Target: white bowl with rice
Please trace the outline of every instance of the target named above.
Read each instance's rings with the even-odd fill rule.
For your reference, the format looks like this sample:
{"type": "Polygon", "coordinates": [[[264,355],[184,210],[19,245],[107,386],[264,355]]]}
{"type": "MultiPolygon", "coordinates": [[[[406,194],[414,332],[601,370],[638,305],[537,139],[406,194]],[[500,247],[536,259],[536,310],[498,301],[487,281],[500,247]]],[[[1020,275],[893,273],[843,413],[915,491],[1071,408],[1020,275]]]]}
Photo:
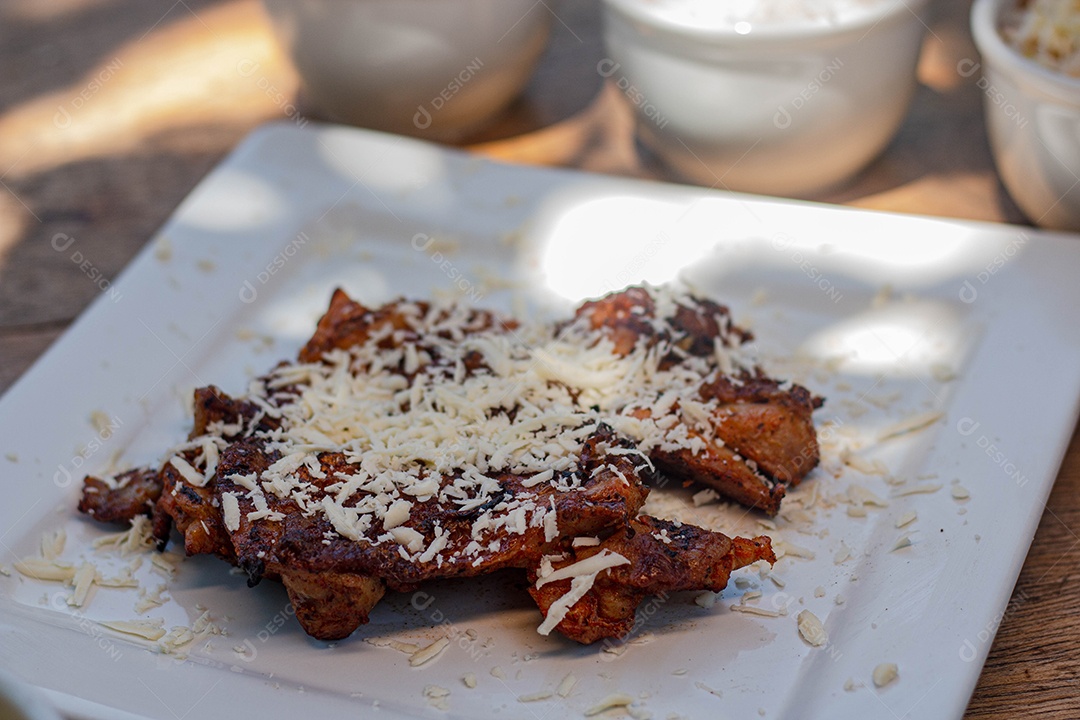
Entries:
{"type": "Polygon", "coordinates": [[[1072,0],[1034,0],[1021,9],[1016,0],[975,0],[971,20],[973,36],[982,57],[980,87],[983,91],[986,123],[993,156],[1004,186],[1024,214],[1037,225],[1053,229],[1080,230],[1080,13],[1068,11],[1072,0]]]}
{"type": "Polygon", "coordinates": [[[875,158],[890,141],[905,116],[916,85],[915,69],[925,25],[919,16],[926,0],[731,0],[604,0],[606,57],[597,68],[635,111],[639,138],[680,175],[707,186],[770,194],[809,196],[844,182],[875,158]]]}

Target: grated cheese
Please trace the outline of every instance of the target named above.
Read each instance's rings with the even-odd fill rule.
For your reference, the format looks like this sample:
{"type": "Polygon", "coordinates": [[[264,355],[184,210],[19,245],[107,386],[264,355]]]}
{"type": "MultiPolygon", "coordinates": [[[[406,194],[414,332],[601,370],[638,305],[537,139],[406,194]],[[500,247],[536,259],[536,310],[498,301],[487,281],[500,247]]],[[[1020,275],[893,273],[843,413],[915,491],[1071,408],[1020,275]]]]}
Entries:
{"type": "Polygon", "coordinates": [[[72,582],[74,586],[74,590],[71,596],[66,602],[69,606],[78,608],[84,605],[97,576],[97,569],[92,563],[84,562],[75,573],[72,582]]]}
{"type": "Polygon", "coordinates": [[[695,507],[699,507],[710,503],[716,500],[721,496],[712,488],[706,488],[695,493],[692,497],[692,501],[695,507]]]}
{"type": "Polygon", "coordinates": [[[797,625],[800,636],[808,643],[813,646],[819,647],[827,643],[828,637],[821,620],[815,614],[808,610],[801,610],[797,617],[797,625]]]}
{"type": "Polygon", "coordinates": [[[171,458],[169,462],[181,475],[188,484],[198,487],[204,487],[207,481],[205,475],[197,470],[182,456],[176,455],[171,458]]]}
{"type": "Polygon", "coordinates": [[[713,607],[720,596],[720,593],[707,591],[697,594],[694,598],[694,602],[700,607],[707,609],[713,607]]]}
{"type": "Polygon", "coordinates": [[[152,590],[140,587],[138,593],[138,599],[133,608],[136,613],[141,614],[165,604],[166,600],[164,596],[166,589],[165,585],[159,584],[152,590]]]}
{"type": "Polygon", "coordinates": [[[628,559],[620,554],[606,548],[596,554],[574,563],[553,571],[537,580],[535,587],[539,588],[549,583],[570,578],[578,578],[584,576],[595,576],[602,570],[631,563],[628,559]]]}
{"type": "Polygon", "coordinates": [[[41,555],[43,559],[51,561],[56,559],[62,554],[65,547],[67,538],[65,530],[61,528],[51,532],[47,532],[42,535],[41,542],[41,555]]]}
{"type": "Polygon", "coordinates": [[[222,513],[225,526],[228,531],[233,532],[239,530],[240,520],[240,514],[237,496],[233,493],[226,492],[221,494],[222,513]]]}
{"type": "Polygon", "coordinates": [[[413,503],[407,500],[402,499],[394,502],[388,507],[383,518],[383,525],[385,529],[390,530],[404,523],[408,520],[413,503]]]}
{"type": "MultiPolygon", "coordinates": [[[[708,442],[718,442],[711,426],[717,403],[694,400],[702,382],[751,367],[725,328],[716,340],[713,354],[694,357],[680,351],[668,334],[673,315],[693,301],[673,289],[650,289],[657,315],[648,319],[659,332],[623,355],[616,353],[612,340],[584,317],[559,326],[521,327],[509,333],[497,322],[488,330],[465,304],[399,302],[394,307],[408,329],[378,325],[363,343],[327,352],[318,362],[284,364],[250,383],[245,400],[261,409],[255,420],[228,432],[258,439],[279,458],[260,474],[229,476],[239,491],[221,495],[227,530],[236,532],[241,520],[279,522],[285,517],[267,504],[270,497],[295,503],[304,514],[323,516],[337,537],[351,542],[398,543],[400,555],[413,563],[476,562],[483,549],[496,553],[498,534],[523,535],[539,527],[548,543],[559,537],[554,498],[543,504],[531,490],[551,487],[559,492],[579,491],[583,479],[575,474],[583,444],[603,422],[633,445],[604,448],[608,455],[640,457],[641,470],[652,467],[648,456],[654,449],[699,451],[708,442]],[[417,504],[431,501],[478,514],[469,538],[459,546],[437,533],[411,526],[411,513],[417,504]],[[327,479],[320,453],[341,453],[347,466],[327,479]],[[500,502],[505,474],[517,475],[523,490],[500,502]],[[265,417],[277,420],[273,430],[258,430],[258,420],[265,417]]],[[[180,446],[168,460],[186,483],[201,488],[215,475],[225,441],[223,425],[180,446]]],[[[616,463],[602,468],[630,482],[616,463]]]]}
{"type": "Polygon", "coordinates": [[[407,655],[412,655],[422,649],[420,645],[399,641],[394,639],[372,638],[365,638],[365,642],[378,647],[389,647],[407,655]]]}
{"type": "Polygon", "coordinates": [[[895,525],[896,528],[901,528],[913,522],[917,519],[917,511],[913,510],[908,510],[896,520],[895,525]]]}
{"type": "Polygon", "coordinates": [[[878,688],[883,687],[893,682],[899,677],[898,666],[894,663],[880,663],[874,669],[872,675],[873,682],[878,688]]]}
{"type": "Polygon", "coordinates": [[[890,552],[899,550],[908,547],[912,545],[911,534],[905,534],[897,539],[890,551],[890,552]]]}
{"type": "Polygon", "coordinates": [[[416,651],[409,658],[409,664],[413,667],[418,667],[431,661],[440,656],[449,644],[449,638],[443,637],[427,646],[416,651]]]}
{"type": "Polygon", "coordinates": [[[608,696],[589,708],[584,713],[584,717],[592,717],[612,709],[619,708],[628,708],[634,701],[633,696],[625,693],[615,693],[608,696]]]}
{"type": "Polygon", "coordinates": [[[152,547],[154,543],[151,520],[147,516],[139,515],[132,519],[130,527],[125,531],[103,535],[93,540],[93,546],[96,550],[107,549],[118,550],[123,555],[135,552],[142,552],[152,547]]]}
{"type": "Polygon", "coordinates": [[[815,553],[808,549],[787,541],[779,540],[773,544],[778,559],[785,556],[790,556],[808,560],[813,560],[815,557],[815,553]]]}
{"type": "Polygon", "coordinates": [[[776,618],[781,616],[782,612],[767,609],[752,605],[732,604],[729,609],[747,614],[756,615],[764,617],[776,618]]]}
{"type": "Polygon", "coordinates": [[[546,636],[563,620],[568,612],[591,588],[600,572],[609,568],[629,563],[628,558],[604,548],[600,553],[551,573],[537,581],[536,588],[549,582],[571,578],[571,588],[550,606],[544,620],[537,630],[539,634],[546,636]]]}
{"type": "Polygon", "coordinates": [[[539,691],[539,692],[518,696],[517,701],[520,703],[525,703],[536,702],[550,699],[555,694],[551,691],[539,691]]]}
{"type": "Polygon", "coordinates": [[[944,416],[942,412],[926,412],[909,417],[886,428],[879,435],[878,440],[882,441],[913,433],[926,428],[935,423],[944,416]]]}
{"type": "Polygon", "coordinates": [[[899,489],[892,493],[892,497],[900,497],[918,494],[933,494],[940,490],[943,486],[939,483],[927,483],[899,489]]]}
{"type": "Polygon", "coordinates": [[[69,563],[58,561],[51,561],[38,558],[25,558],[13,564],[14,569],[24,576],[43,581],[56,581],[68,583],[72,581],[76,572],[75,567],[69,563]]]}
{"type": "Polygon", "coordinates": [[[162,638],[166,633],[163,619],[158,618],[151,620],[117,621],[101,621],[99,624],[114,631],[143,638],[152,641],[156,641],[162,638]]]}
{"type": "Polygon", "coordinates": [[[449,707],[448,699],[451,693],[450,689],[435,685],[426,685],[423,691],[423,695],[427,700],[429,705],[439,710],[448,711],[449,707]]]}

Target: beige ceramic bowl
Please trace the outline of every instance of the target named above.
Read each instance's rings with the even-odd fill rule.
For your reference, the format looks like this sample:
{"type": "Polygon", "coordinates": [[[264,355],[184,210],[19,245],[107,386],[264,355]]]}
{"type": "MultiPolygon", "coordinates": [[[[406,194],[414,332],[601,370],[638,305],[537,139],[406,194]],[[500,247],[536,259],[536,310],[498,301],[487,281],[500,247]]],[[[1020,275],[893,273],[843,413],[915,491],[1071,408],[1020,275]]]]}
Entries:
{"type": "Polygon", "coordinates": [[[552,16],[546,6],[533,0],[264,0],[264,5],[281,42],[296,65],[307,99],[333,120],[386,131],[437,139],[454,139],[478,128],[505,108],[523,89],[547,43],[552,16]]]}
{"type": "Polygon", "coordinates": [[[1024,56],[1005,43],[1000,33],[1002,10],[1016,0],[976,0],[972,10],[971,23],[974,39],[982,57],[981,68],[973,64],[962,67],[960,72],[970,72],[983,93],[986,124],[992,151],[999,174],[1010,195],[1031,221],[1043,227],[1080,231],[1080,80],[1051,70],[1024,56]]]}

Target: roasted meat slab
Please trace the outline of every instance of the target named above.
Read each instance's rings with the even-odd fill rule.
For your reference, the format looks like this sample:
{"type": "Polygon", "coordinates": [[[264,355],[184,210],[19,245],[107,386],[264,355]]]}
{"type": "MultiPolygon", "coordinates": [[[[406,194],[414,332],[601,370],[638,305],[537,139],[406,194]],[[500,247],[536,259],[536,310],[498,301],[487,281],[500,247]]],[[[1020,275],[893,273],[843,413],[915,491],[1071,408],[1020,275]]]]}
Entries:
{"type": "Polygon", "coordinates": [[[739,355],[750,334],[734,326],[725,307],[666,289],[632,288],[582,305],[572,319],[559,325],[531,327],[463,305],[400,301],[369,309],[339,291],[295,363],[281,363],[235,398],[212,386],[196,390],[193,432],[154,469],[131,471],[115,478],[87,478],[79,509],[102,521],[121,522],[149,513],[162,546],[176,527],[189,554],[214,554],[244,570],[252,586],[265,578],[283,582],[306,632],[324,640],[343,638],[359,628],[386,590],[410,590],[434,578],[470,577],[512,567],[525,572],[545,620],[540,627],[585,643],[628,633],[638,604],[648,595],[679,590],[723,589],[732,570],[773,557],[768,538],[736,538],[639,514],[656,471],[687,482],[706,483],[736,501],[775,515],[786,484],[799,482],[819,461],[811,413],[822,402],[803,388],[773,380],[739,355]]]}

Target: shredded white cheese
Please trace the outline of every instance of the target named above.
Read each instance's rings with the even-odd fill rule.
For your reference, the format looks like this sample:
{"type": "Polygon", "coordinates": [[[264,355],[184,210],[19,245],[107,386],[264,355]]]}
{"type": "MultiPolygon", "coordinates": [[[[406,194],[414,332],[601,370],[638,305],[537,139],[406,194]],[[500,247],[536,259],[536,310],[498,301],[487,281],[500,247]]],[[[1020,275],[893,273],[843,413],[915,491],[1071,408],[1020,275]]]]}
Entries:
{"type": "Polygon", "coordinates": [[[116,621],[105,621],[99,622],[102,626],[124,634],[132,635],[152,641],[156,641],[163,637],[166,633],[163,619],[159,618],[151,620],[116,621]]]}
{"type": "Polygon", "coordinates": [[[828,636],[820,619],[809,610],[801,610],[797,617],[797,625],[800,636],[808,643],[813,646],[818,647],[823,645],[828,641],[828,636]]]}
{"type": "Polygon", "coordinates": [[[614,693],[606,697],[594,705],[587,709],[583,714],[587,717],[592,717],[615,708],[628,708],[634,701],[634,697],[626,693],[614,693]]]}
{"type": "Polygon", "coordinates": [[[567,612],[591,589],[600,571],[629,563],[629,559],[606,548],[599,553],[555,571],[537,580],[536,587],[541,587],[550,582],[571,578],[571,588],[550,606],[544,621],[538,628],[538,634],[547,635],[565,618],[567,612]]]}
{"type": "Polygon", "coordinates": [[[233,493],[221,493],[222,512],[223,520],[227,530],[231,532],[235,532],[239,529],[240,521],[240,514],[237,496],[233,493]]]}
{"type": "MultiPolygon", "coordinates": [[[[260,409],[256,419],[227,432],[255,438],[280,458],[259,474],[228,476],[240,491],[223,495],[223,515],[230,532],[239,528],[241,506],[248,521],[280,521],[284,516],[271,505],[278,500],[295,503],[305,515],[322,515],[340,538],[355,542],[398,543],[400,555],[413,563],[477,562],[498,536],[540,529],[549,543],[560,536],[554,498],[542,500],[535,494],[550,487],[559,493],[577,491],[584,480],[576,471],[583,445],[603,422],[628,445],[603,448],[608,455],[632,457],[642,470],[651,467],[648,455],[655,449],[700,451],[707,442],[719,442],[710,426],[718,404],[694,399],[704,381],[752,366],[723,327],[711,354],[692,357],[673,344],[670,321],[681,305],[692,307],[696,301],[667,288],[650,290],[657,313],[645,319],[658,331],[624,354],[616,353],[613,341],[586,318],[555,326],[519,327],[509,333],[499,322],[462,304],[398,302],[393,310],[406,326],[375,323],[368,337],[350,348],[330,350],[317,362],[284,364],[252,382],[244,399],[260,409]],[[470,544],[460,546],[411,524],[415,504],[431,501],[465,512],[478,511],[470,544]],[[346,462],[328,479],[321,455],[338,452],[346,462]],[[505,473],[519,477],[521,488],[512,498],[503,498],[505,473]],[[258,419],[274,418],[275,429],[259,429],[258,419]]],[[[226,429],[219,426],[179,447],[167,461],[187,484],[202,488],[217,472],[226,429]]],[[[629,481],[614,463],[602,468],[629,481]]]]}
{"type": "Polygon", "coordinates": [[[570,578],[576,578],[584,576],[595,576],[601,571],[608,568],[629,564],[629,560],[620,554],[605,548],[598,553],[554,571],[538,579],[535,586],[539,588],[549,583],[570,578]]]}
{"type": "Polygon", "coordinates": [[[926,428],[935,423],[944,416],[942,412],[926,412],[909,417],[890,426],[880,432],[878,439],[882,441],[913,433],[926,428]]]}
{"type": "Polygon", "coordinates": [[[84,562],[75,573],[72,581],[74,585],[74,590],[71,596],[67,601],[68,605],[74,607],[82,607],[85,603],[97,576],[97,569],[92,563],[84,562]]]}
{"type": "Polygon", "coordinates": [[[417,667],[425,664],[437,658],[446,648],[450,642],[448,638],[443,637],[427,646],[414,652],[409,658],[409,664],[413,667],[417,667]]]}
{"type": "Polygon", "coordinates": [[[875,685],[880,688],[885,686],[893,682],[899,677],[898,666],[894,663],[881,663],[875,667],[872,674],[872,678],[875,685]]]}
{"type": "Polygon", "coordinates": [[[65,547],[67,538],[65,530],[61,528],[51,532],[44,533],[41,539],[41,556],[46,560],[55,560],[62,554],[65,547]]]}
{"type": "Polygon", "coordinates": [[[207,481],[206,476],[195,469],[186,459],[178,455],[172,457],[169,462],[181,475],[188,484],[198,487],[204,487],[207,481]]]}
{"type": "Polygon", "coordinates": [[[58,561],[51,561],[39,558],[25,558],[17,562],[13,566],[21,575],[42,581],[48,581],[71,582],[75,575],[76,571],[75,567],[69,563],[58,561]]]}
{"type": "Polygon", "coordinates": [[[564,698],[568,697],[573,691],[578,681],[576,677],[571,673],[566,674],[556,689],[556,693],[559,697],[564,698]]]}

